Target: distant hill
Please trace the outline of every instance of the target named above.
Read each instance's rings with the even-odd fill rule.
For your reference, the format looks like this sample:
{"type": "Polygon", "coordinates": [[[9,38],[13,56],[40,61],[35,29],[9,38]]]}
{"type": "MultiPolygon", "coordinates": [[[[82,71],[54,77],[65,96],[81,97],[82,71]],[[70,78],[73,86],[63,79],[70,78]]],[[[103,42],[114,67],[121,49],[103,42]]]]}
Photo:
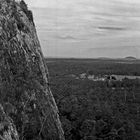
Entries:
{"type": "Polygon", "coordinates": [[[136,60],[138,59],[132,56],[129,56],[124,58],[127,60],[136,60]]]}
{"type": "Polygon", "coordinates": [[[100,57],[97,59],[105,60],[109,60],[114,58],[104,57],[100,57]]]}

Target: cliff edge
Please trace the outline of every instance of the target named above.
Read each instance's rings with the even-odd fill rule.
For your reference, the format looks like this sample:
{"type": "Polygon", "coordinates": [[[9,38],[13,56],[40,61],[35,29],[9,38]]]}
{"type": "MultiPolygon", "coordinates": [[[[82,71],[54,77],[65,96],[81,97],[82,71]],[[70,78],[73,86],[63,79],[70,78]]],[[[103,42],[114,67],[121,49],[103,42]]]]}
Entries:
{"type": "Polygon", "coordinates": [[[13,140],[19,140],[17,139],[26,140],[64,140],[63,129],[62,131],[61,123],[59,119],[58,110],[56,105],[52,94],[48,85],[48,73],[47,69],[42,53],[39,41],[37,35],[33,19],[32,12],[28,10],[27,6],[24,1],[16,2],[13,0],[0,0],[0,119],[0,127],[0,139],[13,140]],[[6,129],[1,129],[3,126],[4,128],[3,122],[7,123],[6,124],[6,129]],[[4,135],[9,133],[9,136],[4,135]]]}

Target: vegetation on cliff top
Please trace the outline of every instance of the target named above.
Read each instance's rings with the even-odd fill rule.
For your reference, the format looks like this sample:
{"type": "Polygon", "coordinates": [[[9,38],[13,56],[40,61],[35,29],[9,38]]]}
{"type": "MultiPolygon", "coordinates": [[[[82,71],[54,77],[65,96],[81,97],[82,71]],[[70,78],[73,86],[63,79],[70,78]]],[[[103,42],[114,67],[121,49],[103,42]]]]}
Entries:
{"type": "Polygon", "coordinates": [[[20,2],[20,6],[28,18],[29,20],[30,21],[34,23],[32,11],[28,9],[28,7],[26,3],[23,1],[25,0],[21,0],[20,2]]]}

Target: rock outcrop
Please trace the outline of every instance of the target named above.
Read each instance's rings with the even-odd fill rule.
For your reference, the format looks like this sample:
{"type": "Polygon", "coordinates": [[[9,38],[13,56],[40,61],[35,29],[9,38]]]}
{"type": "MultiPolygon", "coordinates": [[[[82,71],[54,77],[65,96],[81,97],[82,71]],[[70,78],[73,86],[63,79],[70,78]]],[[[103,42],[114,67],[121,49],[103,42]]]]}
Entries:
{"type": "MultiPolygon", "coordinates": [[[[8,128],[7,132],[11,135],[11,138],[4,138],[4,140],[18,140],[18,135],[20,140],[64,140],[63,129],[62,131],[61,123],[59,119],[58,110],[56,105],[52,94],[48,85],[48,73],[46,65],[44,61],[39,41],[37,35],[31,11],[29,11],[24,1],[18,2],[13,1],[15,0],[0,0],[0,105],[0,117],[4,118],[8,123],[8,128]]],[[[0,120],[0,128],[3,121],[4,120],[0,120]]],[[[0,137],[4,137],[3,136],[0,129],[0,137]]]]}
{"type": "Polygon", "coordinates": [[[2,106],[0,104],[0,139],[3,140],[19,140],[19,137],[16,129],[15,126],[12,121],[5,113],[2,106]]]}

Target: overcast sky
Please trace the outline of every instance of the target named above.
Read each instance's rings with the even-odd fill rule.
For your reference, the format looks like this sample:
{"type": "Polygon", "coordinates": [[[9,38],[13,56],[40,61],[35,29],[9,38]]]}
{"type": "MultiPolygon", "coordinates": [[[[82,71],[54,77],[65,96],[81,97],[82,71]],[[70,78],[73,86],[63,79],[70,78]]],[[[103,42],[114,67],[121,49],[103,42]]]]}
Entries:
{"type": "Polygon", "coordinates": [[[38,34],[42,47],[44,55],[50,57],[124,57],[132,55],[140,58],[140,0],[26,0],[29,6],[33,11],[37,30],[38,34]]]}
{"type": "MultiPolygon", "coordinates": [[[[80,2],[82,3],[83,2],[88,4],[97,2],[98,1],[100,3],[104,3],[104,0],[24,0],[30,5],[28,6],[35,7],[56,7],[60,6],[61,8],[62,4],[64,6],[71,4],[74,5],[80,2]]],[[[106,0],[107,2],[114,3],[114,2],[117,3],[115,2],[122,4],[122,3],[127,4],[140,4],[140,1],[138,0],[106,0]]]]}

